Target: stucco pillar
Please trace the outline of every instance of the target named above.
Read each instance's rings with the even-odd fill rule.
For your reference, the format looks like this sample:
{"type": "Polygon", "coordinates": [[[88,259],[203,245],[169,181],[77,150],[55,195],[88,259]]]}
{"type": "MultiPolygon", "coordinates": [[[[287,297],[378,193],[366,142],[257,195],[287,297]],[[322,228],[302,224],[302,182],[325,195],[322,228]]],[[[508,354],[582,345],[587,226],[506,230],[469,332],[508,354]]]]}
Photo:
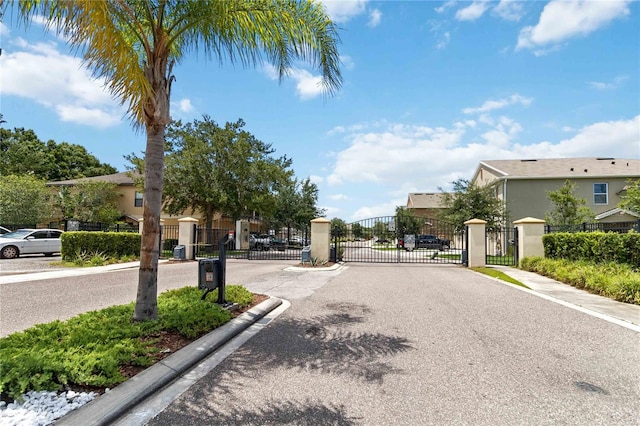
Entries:
{"type": "Polygon", "coordinates": [[[513,222],[518,230],[518,254],[520,260],[526,257],[544,256],[544,248],[542,240],[546,221],[530,217],[527,217],[513,222]]]}
{"type": "Polygon", "coordinates": [[[235,246],[237,250],[250,250],[249,234],[250,236],[250,228],[249,221],[245,220],[237,220],[236,223],[235,242],[235,246]]]}
{"type": "Polygon", "coordinates": [[[193,225],[198,223],[198,220],[190,217],[186,217],[178,220],[179,225],[178,234],[178,245],[185,245],[185,259],[194,259],[194,247],[193,243],[194,231],[194,227],[193,225]]]}
{"type": "Polygon", "coordinates": [[[311,243],[310,254],[312,258],[316,258],[320,261],[328,261],[330,257],[330,229],[331,221],[325,218],[318,218],[311,220],[311,243]]]}
{"type": "Polygon", "coordinates": [[[485,231],[487,222],[480,219],[472,219],[463,223],[467,226],[468,238],[468,248],[467,246],[468,264],[469,267],[482,267],[486,266],[486,235],[485,231]]]}

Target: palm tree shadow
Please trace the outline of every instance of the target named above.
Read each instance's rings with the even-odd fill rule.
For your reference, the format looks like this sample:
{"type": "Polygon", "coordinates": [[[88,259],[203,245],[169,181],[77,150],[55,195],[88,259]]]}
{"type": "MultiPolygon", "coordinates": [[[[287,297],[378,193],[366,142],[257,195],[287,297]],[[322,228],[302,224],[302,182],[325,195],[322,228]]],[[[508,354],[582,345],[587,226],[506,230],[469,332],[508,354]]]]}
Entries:
{"type": "Polygon", "coordinates": [[[403,370],[396,368],[389,362],[389,358],[413,349],[408,339],[385,334],[356,331],[348,329],[366,322],[366,317],[357,313],[367,314],[369,310],[363,306],[341,303],[325,305],[332,313],[308,318],[279,318],[255,336],[190,389],[189,396],[184,396],[169,407],[157,418],[159,422],[149,424],[181,424],[172,420],[189,419],[206,419],[206,424],[298,424],[309,425],[322,424],[349,425],[355,423],[345,415],[343,406],[329,406],[315,401],[295,402],[290,401],[270,402],[268,408],[253,408],[246,405],[238,391],[252,381],[282,370],[324,375],[343,376],[366,383],[381,385],[388,374],[403,374],[403,370]]]}

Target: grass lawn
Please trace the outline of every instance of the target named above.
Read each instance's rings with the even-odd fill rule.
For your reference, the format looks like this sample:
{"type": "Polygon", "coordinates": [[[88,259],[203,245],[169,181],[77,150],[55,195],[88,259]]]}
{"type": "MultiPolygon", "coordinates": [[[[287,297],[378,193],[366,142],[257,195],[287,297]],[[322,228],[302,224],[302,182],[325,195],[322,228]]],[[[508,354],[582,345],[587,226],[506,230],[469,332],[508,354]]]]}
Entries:
{"type": "Polygon", "coordinates": [[[492,268],[486,267],[471,267],[470,269],[483,274],[517,285],[522,287],[529,288],[524,284],[519,281],[500,271],[492,268]]]}

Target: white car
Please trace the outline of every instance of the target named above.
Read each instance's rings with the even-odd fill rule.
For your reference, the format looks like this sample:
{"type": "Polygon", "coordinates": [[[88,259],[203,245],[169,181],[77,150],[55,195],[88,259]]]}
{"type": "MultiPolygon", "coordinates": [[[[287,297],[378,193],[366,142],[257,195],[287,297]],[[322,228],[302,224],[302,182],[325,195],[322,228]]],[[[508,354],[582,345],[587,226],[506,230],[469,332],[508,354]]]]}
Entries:
{"type": "Polygon", "coordinates": [[[41,253],[47,256],[51,256],[55,253],[59,253],[61,249],[60,235],[64,232],[56,229],[20,229],[16,231],[0,235],[0,258],[8,259],[17,257],[23,254],[36,254],[41,253]]]}

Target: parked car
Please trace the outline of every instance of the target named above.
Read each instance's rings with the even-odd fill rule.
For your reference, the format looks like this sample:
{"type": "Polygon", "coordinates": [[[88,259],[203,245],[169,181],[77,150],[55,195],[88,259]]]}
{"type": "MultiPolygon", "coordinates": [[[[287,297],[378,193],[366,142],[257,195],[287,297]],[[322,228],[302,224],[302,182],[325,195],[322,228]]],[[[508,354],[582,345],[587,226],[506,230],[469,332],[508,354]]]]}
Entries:
{"type": "Polygon", "coordinates": [[[0,235],[0,257],[7,259],[16,258],[23,254],[37,254],[41,253],[47,256],[51,256],[55,253],[59,253],[61,249],[60,235],[64,232],[56,229],[19,229],[19,230],[0,235]]]}
{"type": "Polygon", "coordinates": [[[450,248],[450,240],[445,239],[441,239],[433,235],[418,235],[416,239],[416,248],[426,248],[437,249],[441,251],[445,250],[450,248]]]}
{"type": "Polygon", "coordinates": [[[301,247],[306,246],[310,244],[309,240],[299,236],[293,236],[289,241],[289,245],[292,246],[299,246],[301,247]]]}
{"type": "Polygon", "coordinates": [[[279,251],[283,251],[286,249],[287,245],[287,240],[285,239],[279,238],[273,235],[268,235],[264,234],[266,235],[260,235],[260,238],[268,238],[269,240],[270,248],[273,248],[278,250],[279,251]]]}
{"type": "Polygon", "coordinates": [[[3,234],[9,233],[12,231],[4,227],[0,226],[0,235],[5,235],[3,234]]]}
{"type": "Polygon", "coordinates": [[[250,246],[250,250],[268,251],[270,248],[271,240],[269,235],[262,235],[250,234],[249,239],[250,246]]]}
{"type": "MultiPolygon", "coordinates": [[[[446,239],[442,239],[435,236],[435,235],[424,234],[422,235],[418,235],[415,240],[415,248],[437,249],[441,251],[450,249],[451,245],[450,240],[446,239]]],[[[400,239],[398,242],[398,248],[404,248],[404,240],[400,239]]]]}

